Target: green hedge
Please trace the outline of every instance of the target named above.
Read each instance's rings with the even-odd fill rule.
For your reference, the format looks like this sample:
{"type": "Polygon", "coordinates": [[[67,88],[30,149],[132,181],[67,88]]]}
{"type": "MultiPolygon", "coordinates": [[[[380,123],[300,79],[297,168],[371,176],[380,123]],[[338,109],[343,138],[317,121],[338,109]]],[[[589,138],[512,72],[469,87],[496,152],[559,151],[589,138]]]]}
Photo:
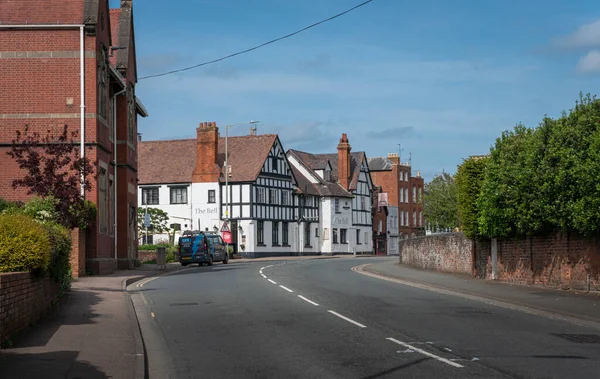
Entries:
{"type": "Polygon", "coordinates": [[[29,271],[39,273],[44,273],[48,268],[51,256],[51,247],[49,234],[44,226],[38,222],[27,216],[18,214],[0,214],[0,272],[10,272],[29,271]]]}
{"type": "Polygon", "coordinates": [[[478,223],[479,213],[477,204],[484,178],[486,166],[488,161],[487,157],[473,157],[464,160],[462,164],[458,166],[456,176],[459,220],[460,227],[466,236],[471,239],[479,237],[479,227],[478,223]]]}
{"type": "Polygon", "coordinates": [[[535,128],[527,128],[519,124],[511,131],[504,132],[492,147],[482,187],[477,202],[479,234],[488,237],[508,237],[545,234],[552,231],[575,232],[585,236],[596,234],[600,228],[600,102],[589,95],[578,100],[574,108],[557,119],[546,118],[535,128]]]}

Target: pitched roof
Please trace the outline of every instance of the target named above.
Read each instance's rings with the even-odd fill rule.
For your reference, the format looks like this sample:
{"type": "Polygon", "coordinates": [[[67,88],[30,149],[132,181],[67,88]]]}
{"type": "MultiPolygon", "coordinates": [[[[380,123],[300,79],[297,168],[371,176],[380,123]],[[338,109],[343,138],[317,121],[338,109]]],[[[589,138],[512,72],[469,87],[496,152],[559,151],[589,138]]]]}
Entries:
{"type": "Polygon", "coordinates": [[[127,69],[129,65],[129,53],[130,41],[132,38],[133,28],[132,9],[128,7],[122,7],[120,12],[118,21],[119,25],[118,30],[117,39],[113,40],[113,44],[123,48],[116,51],[116,67],[119,69],[127,69]]]}
{"type": "MultiPolygon", "coordinates": [[[[313,154],[291,149],[287,150],[292,153],[303,162],[305,166],[306,166],[312,170],[324,170],[326,167],[329,160],[321,156],[313,154]]],[[[337,154],[335,158],[337,161],[337,154]]]]}
{"type": "Polygon", "coordinates": [[[393,162],[386,158],[382,157],[377,157],[373,158],[369,158],[368,161],[369,170],[372,171],[390,171],[392,170],[393,162]]]}
{"type": "MultiPolygon", "coordinates": [[[[138,176],[140,185],[171,183],[190,183],[192,179],[192,174],[196,166],[197,150],[196,139],[185,139],[181,140],[143,141],[138,142],[138,176]]],[[[268,135],[229,137],[228,144],[229,159],[228,163],[231,167],[231,176],[228,182],[241,182],[254,181],[259,175],[271,148],[277,139],[277,135],[268,135]]],[[[225,159],[225,138],[220,138],[217,158],[219,167],[223,167],[225,159]]],[[[223,174],[220,181],[224,182],[223,174]]]]}
{"type": "MultiPolygon", "coordinates": [[[[364,161],[367,155],[363,152],[351,152],[350,167],[351,178],[350,187],[350,191],[356,190],[358,182],[360,173],[360,169],[363,161],[364,161]]],[[[315,159],[320,160],[325,160],[329,161],[332,167],[332,178],[338,179],[338,154],[315,154],[315,159]]]]}
{"type": "MultiPolygon", "coordinates": [[[[326,197],[352,197],[353,195],[347,191],[336,181],[326,181],[316,174],[313,175],[320,183],[313,183],[307,178],[297,169],[292,164],[291,166],[293,171],[297,179],[299,190],[304,193],[326,197]]],[[[309,164],[316,163],[316,167],[322,167],[323,170],[329,160],[322,160],[312,154],[290,149],[287,153],[294,155],[308,170],[315,170],[310,167],[309,164]]]]}
{"type": "Polygon", "coordinates": [[[99,0],[2,0],[0,3],[0,24],[97,24],[99,0]]]}

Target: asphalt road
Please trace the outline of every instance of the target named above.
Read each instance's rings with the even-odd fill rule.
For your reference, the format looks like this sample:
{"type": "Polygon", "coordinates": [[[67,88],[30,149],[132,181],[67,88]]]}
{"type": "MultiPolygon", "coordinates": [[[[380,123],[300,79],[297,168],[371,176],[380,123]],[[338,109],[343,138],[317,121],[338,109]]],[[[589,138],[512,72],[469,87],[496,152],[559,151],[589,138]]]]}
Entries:
{"type": "Polygon", "coordinates": [[[600,378],[600,345],[578,340],[580,335],[598,335],[597,330],[466,299],[406,286],[369,277],[351,271],[351,267],[381,258],[216,264],[211,267],[193,267],[174,274],[140,282],[133,295],[148,353],[151,378],[462,378],[600,378]]]}

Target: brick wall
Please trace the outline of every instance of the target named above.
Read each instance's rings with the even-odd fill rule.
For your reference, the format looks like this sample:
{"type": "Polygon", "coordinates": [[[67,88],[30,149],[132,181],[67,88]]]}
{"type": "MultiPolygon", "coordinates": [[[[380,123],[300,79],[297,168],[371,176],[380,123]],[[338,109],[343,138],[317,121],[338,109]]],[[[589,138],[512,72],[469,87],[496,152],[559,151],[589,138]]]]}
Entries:
{"type": "Polygon", "coordinates": [[[420,237],[406,240],[399,241],[400,257],[400,262],[412,266],[428,270],[471,275],[473,271],[473,244],[461,233],[444,234],[420,237]]]}
{"type": "Polygon", "coordinates": [[[17,273],[0,273],[0,341],[7,339],[26,328],[29,324],[38,320],[47,309],[51,306],[53,301],[57,298],[59,286],[48,278],[38,278],[27,272],[21,272],[17,273]]]}
{"type": "Polygon", "coordinates": [[[85,275],[86,271],[85,262],[86,264],[86,256],[85,258],[86,250],[86,238],[86,230],[84,229],[75,228],[71,232],[72,243],[72,247],[70,257],[70,263],[72,270],[72,276],[75,278],[85,275]]]}
{"type": "MultiPolygon", "coordinates": [[[[557,233],[552,235],[517,239],[497,240],[497,280],[520,284],[534,285],[542,285],[555,288],[567,289],[600,291],[600,237],[586,238],[571,234],[557,233]]],[[[471,275],[484,279],[492,279],[491,241],[470,241],[461,233],[448,233],[450,234],[435,235],[400,241],[400,262],[416,267],[429,270],[471,275]]]]}
{"type": "MultiPolygon", "coordinates": [[[[543,237],[534,237],[518,240],[497,240],[498,268],[498,280],[522,284],[533,284],[565,289],[586,290],[600,291],[600,238],[584,238],[573,234],[558,233],[543,237]]],[[[477,243],[476,248],[476,275],[482,278],[491,279],[492,275],[491,252],[491,243],[477,243]]]]}

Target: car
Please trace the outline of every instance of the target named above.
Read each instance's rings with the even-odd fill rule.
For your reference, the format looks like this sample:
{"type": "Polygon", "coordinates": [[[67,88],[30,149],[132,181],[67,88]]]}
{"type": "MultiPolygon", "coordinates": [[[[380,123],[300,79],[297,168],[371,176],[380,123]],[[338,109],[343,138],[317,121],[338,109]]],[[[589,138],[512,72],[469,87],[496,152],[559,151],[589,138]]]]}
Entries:
{"type": "Polygon", "coordinates": [[[196,263],[200,266],[206,264],[210,266],[215,262],[221,262],[227,264],[229,259],[227,248],[220,235],[214,233],[199,231],[187,231],[179,238],[178,245],[178,251],[179,261],[182,266],[186,266],[192,263],[196,263]]]}

